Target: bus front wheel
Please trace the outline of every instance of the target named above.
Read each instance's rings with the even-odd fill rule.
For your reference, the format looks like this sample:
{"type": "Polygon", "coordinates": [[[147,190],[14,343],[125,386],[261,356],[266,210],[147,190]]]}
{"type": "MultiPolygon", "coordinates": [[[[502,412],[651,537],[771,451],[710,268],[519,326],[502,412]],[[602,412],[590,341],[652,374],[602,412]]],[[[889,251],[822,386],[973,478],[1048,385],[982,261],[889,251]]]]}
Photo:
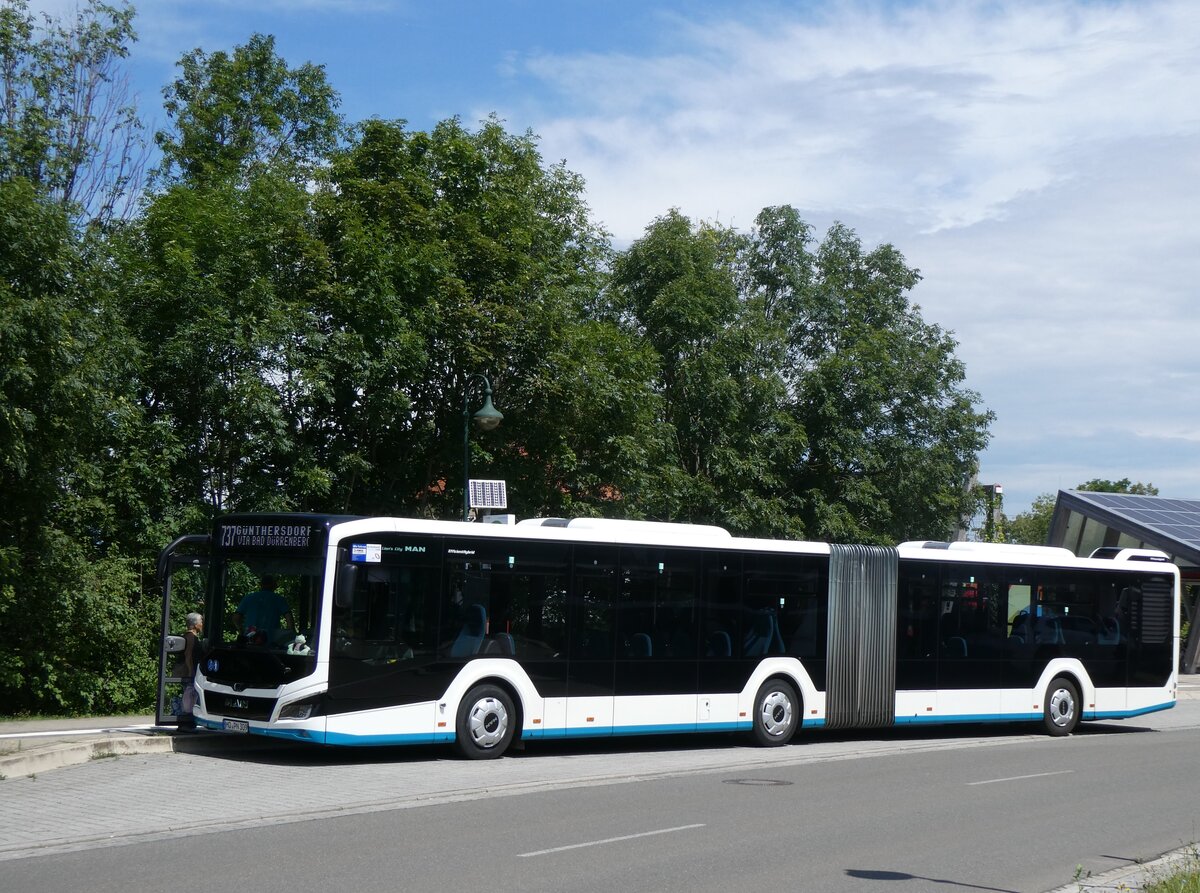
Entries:
{"type": "Polygon", "coordinates": [[[455,744],[460,754],[471,759],[489,759],[501,757],[508,748],[514,736],[516,715],[513,703],[509,695],[497,686],[481,685],[469,691],[459,707],[455,744]]]}
{"type": "Polygon", "coordinates": [[[753,735],[756,742],[764,746],[780,746],[789,742],[800,723],[800,701],[794,685],[782,679],[774,678],[765,682],[759,689],[755,699],[753,718],[753,735]]]}
{"type": "Polygon", "coordinates": [[[1056,677],[1050,684],[1046,693],[1044,712],[1044,725],[1048,733],[1053,736],[1065,736],[1071,734],[1077,727],[1080,717],[1080,697],[1078,689],[1074,682],[1065,677],[1056,677]]]}

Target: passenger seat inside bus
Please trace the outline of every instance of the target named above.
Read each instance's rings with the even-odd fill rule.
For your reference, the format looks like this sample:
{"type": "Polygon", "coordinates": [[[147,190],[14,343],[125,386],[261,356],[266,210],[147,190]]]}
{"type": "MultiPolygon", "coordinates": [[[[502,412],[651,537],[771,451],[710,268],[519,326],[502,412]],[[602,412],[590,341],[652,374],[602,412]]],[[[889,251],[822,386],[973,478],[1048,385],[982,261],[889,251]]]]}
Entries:
{"type": "Polygon", "coordinates": [[[449,657],[464,657],[477,654],[485,636],[487,624],[487,613],[484,606],[476,603],[468,606],[466,619],[462,628],[449,649],[449,657]]]}
{"type": "Polygon", "coordinates": [[[775,615],[770,611],[764,611],[756,614],[750,629],[745,635],[743,643],[743,657],[750,657],[761,656],[771,653],[783,653],[782,641],[777,625],[775,615]]]}
{"type": "Polygon", "coordinates": [[[635,633],[630,638],[631,657],[636,658],[648,658],[652,657],[653,648],[650,636],[646,633],[635,633]]]}
{"type": "Polygon", "coordinates": [[[491,639],[487,641],[482,652],[487,655],[515,656],[515,643],[512,634],[502,632],[497,634],[491,639]]]}

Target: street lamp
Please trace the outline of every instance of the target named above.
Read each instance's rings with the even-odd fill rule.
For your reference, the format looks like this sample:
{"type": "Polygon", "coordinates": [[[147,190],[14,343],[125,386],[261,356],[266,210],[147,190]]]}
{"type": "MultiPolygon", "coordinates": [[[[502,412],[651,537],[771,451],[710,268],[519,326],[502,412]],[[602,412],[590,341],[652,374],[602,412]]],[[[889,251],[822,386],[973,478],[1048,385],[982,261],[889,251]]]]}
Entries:
{"type": "Polygon", "coordinates": [[[470,521],[470,504],[469,481],[470,453],[469,438],[470,422],[473,418],[476,425],[481,431],[488,432],[494,430],[503,421],[503,416],[494,406],[492,400],[492,388],[486,376],[481,374],[470,374],[464,383],[463,416],[464,429],[463,442],[464,468],[463,522],[470,521]],[[483,382],[485,390],[484,405],[472,416],[469,409],[469,399],[470,385],[475,378],[483,382]]]}

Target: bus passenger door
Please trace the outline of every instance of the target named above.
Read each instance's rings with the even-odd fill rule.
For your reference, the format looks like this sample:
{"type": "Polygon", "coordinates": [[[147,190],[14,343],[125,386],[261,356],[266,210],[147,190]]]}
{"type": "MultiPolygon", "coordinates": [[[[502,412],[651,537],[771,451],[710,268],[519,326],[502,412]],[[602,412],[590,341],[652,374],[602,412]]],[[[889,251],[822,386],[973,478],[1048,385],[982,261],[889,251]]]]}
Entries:
{"type": "Polygon", "coordinates": [[[1008,626],[1004,590],[994,579],[991,568],[985,566],[948,564],[943,566],[941,593],[938,603],[938,715],[945,720],[970,720],[993,721],[1002,715],[1002,694],[1008,626]]]}
{"type": "Polygon", "coordinates": [[[688,549],[629,546],[622,546],[620,582],[616,615],[616,649],[614,683],[614,732],[625,733],[695,731],[698,716],[697,687],[698,598],[701,576],[700,553],[688,549]]]}
{"type": "Polygon", "coordinates": [[[614,612],[618,586],[617,549],[612,546],[578,545],[575,550],[572,584],[568,599],[569,627],[567,685],[566,736],[612,735],[613,727],[614,689],[614,661],[616,628],[614,612]]]}
{"type": "Polygon", "coordinates": [[[176,670],[183,657],[183,636],[187,614],[193,612],[203,613],[208,577],[208,557],[192,554],[182,554],[176,550],[189,545],[208,545],[209,536],[182,537],[160,554],[158,571],[163,593],[155,723],[160,726],[177,726],[182,692],[182,681],[176,670]]]}

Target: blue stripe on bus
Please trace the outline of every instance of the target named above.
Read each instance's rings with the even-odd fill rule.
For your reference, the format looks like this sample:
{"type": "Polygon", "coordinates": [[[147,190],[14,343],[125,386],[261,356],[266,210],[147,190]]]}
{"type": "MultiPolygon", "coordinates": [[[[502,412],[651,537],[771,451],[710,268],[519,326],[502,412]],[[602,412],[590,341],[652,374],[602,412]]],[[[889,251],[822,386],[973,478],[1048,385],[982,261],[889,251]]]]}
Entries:
{"type": "Polygon", "coordinates": [[[1094,719],[1121,719],[1134,717],[1173,708],[1177,705],[1174,701],[1170,701],[1148,707],[1131,710],[1115,711],[1097,711],[1090,714],[1084,714],[1094,719]]]}
{"type": "Polygon", "coordinates": [[[631,736],[642,735],[749,731],[753,725],[748,721],[691,724],[655,724],[622,726],[576,727],[557,729],[544,729],[532,731],[524,736],[527,740],[540,739],[544,740],[612,736],[631,736]]]}
{"type": "Polygon", "coordinates": [[[250,732],[278,739],[302,741],[309,743],[326,743],[326,735],[321,732],[315,732],[305,729],[255,728],[251,727],[250,732]]]}
{"type": "Polygon", "coordinates": [[[1013,714],[977,714],[947,715],[925,714],[910,716],[896,716],[895,725],[924,724],[984,723],[993,722],[1016,722],[1038,720],[1042,719],[1042,713],[1015,713],[1013,714]]]}
{"type": "Polygon", "coordinates": [[[389,745],[407,745],[452,743],[455,735],[444,732],[431,733],[390,734],[370,735],[351,735],[343,733],[328,733],[325,740],[325,744],[374,746],[389,745]]]}

